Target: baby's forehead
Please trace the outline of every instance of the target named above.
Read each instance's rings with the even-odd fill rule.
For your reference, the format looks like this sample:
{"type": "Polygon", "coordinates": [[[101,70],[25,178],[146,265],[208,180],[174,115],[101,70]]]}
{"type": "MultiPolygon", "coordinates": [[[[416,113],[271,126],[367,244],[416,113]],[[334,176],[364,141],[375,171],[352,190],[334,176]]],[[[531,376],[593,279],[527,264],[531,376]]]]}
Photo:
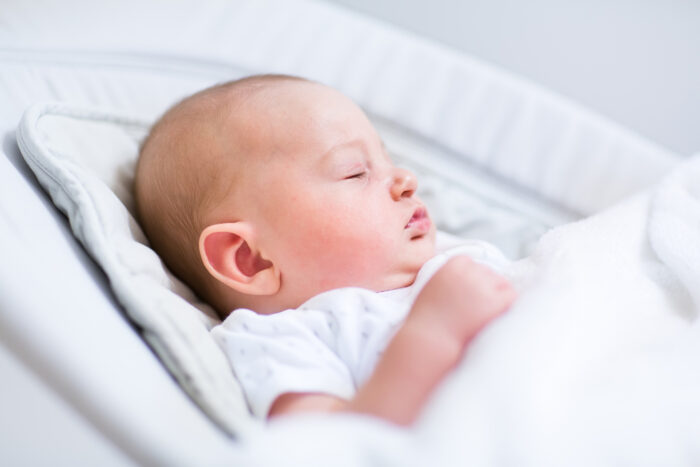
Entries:
{"type": "Polygon", "coordinates": [[[333,146],[346,141],[364,138],[374,145],[381,141],[371,124],[360,108],[340,92],[320,84],[301,80],[272,82],[262,87],[249,89],[242,93],[230,95],[225,103],[225,111],[218,114],[224,116],[217,128],[217,137],[221,142],[221,150],[229,156],[225,161],[226,166],[251,171],[258,162],[267,163],[282,161],[293,165],[310,163],[317,156],[324,154],[333,146]]]}
{"type": "Polygon", "coordinates": [[[263,144],[273,139],[287,138],[289,143],[305,139],[305,137],[332,130],[334,124],[345,126],[348,122],[346,117],[356,117],[362,113],[354,103],[338,92],[325,86],[314,83],[302,81],[297,81],[276,83],[254,91],[247,95],[238,95],[229,100],[223,123],[220,128],[222,135],[246,139],[252,144],[263,144]]]}

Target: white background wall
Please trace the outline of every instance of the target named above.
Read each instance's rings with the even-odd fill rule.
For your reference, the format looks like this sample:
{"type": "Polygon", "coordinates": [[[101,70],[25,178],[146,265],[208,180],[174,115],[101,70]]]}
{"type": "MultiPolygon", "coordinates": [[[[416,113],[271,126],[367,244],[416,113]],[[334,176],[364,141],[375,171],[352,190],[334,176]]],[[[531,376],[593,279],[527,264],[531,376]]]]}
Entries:
{"type": "Polygon", "coordinates": [[[328,0],[432,38],[512,71],[578,102],[681,154],[700,152],[700,0],[328,0]]]}

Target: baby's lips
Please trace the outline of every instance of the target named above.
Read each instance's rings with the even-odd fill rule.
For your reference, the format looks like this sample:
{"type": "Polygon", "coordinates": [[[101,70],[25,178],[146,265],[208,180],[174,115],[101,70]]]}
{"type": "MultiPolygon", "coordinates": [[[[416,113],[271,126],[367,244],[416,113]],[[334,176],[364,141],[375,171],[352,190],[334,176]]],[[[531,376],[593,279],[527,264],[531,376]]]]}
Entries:
{"type": "Polygon", "coordinates": [[[425,207],[419,205],[414,211],[411,217],[403,229],[409,229],[413,230],[415,234],[422,235],[429,231],[431,226],[431,222],[425,207]]]}
{"type": "Polygon", "coordinates": [[[406,222],[405,228],[409,228],[414,222],[421,218],[425,217],[426,213],[425,214],[425,209],[421,207],[418,207],[414,209],[414,210],[411,217],[407,223],[406,222]]]}

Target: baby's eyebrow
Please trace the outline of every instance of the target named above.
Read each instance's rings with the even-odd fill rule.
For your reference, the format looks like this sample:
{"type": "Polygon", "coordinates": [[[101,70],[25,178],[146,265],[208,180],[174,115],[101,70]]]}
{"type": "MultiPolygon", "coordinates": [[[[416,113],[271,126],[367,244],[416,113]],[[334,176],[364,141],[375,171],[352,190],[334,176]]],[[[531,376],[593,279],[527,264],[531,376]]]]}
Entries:
{"type": "Polygon", "coordinates": [[[321,159],[326,159],[330,157],[334,153],[341,150],[345,149],[349,149],[356,148],[361,150],[364,154],[368,154],[366,142],[359,138],[337,144],[332,147],[322,155],[321,159]]]}

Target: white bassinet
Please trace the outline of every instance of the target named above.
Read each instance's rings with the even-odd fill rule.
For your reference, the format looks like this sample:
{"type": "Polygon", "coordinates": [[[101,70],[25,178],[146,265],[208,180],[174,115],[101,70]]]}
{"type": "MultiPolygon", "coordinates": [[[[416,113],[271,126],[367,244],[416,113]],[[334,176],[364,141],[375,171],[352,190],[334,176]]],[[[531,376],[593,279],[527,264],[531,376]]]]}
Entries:
{"type": "MultiPolygon", "coordinates": [[[[110,232],[94,230],[110,220],[97,208],[92,219],[85,209],[107,185],[128,204],[128,163],[148,124],[180,97],[212,84],[253,73],[277,72],[304,76],[333,86],[357,101],[375,122],[394,159],[419,173],[420,189],[442,231],[491,240],[514,258],[527,254],[534,241],[548,228],[589,215],[658,180],[678,160],[678,156],[572,103],[496,68],[390,27],[319,2],[266,1],[82,2],[25,2],[13,0],[0,7],[0,119],[3,156],[0,160],[0,236],[3,262],[0,285],[0,341],[6,367],[20,377],[4,377],[5,431],[0,443],[0,463],[9,464],[28,459],[52,464],[93,460],[103,465],[134,462],[151,465],[282,465],[302,463],[306,465],[403,465],[410,460],[401,455],[405,434],[378,421],[352,416],[299,418],[265,427],[247,417],[240,394],[226,391],[234,377],[208,374],[221,370],[222,357],[191,356],[192,341],[205,339],[210,320],[153,316],[141,289],[135,291],[109,247],[110,232]],[[32,414],[33,402],[21,396],[41,392],[47,414],[32,414]],[[45,192],[71,217],[71,226],[56,209],[45,192]],[[190,335],[188,322],[198,330],[190,335]]],[[[105,191],[104,203],[120,201],[105,191]]]]}

